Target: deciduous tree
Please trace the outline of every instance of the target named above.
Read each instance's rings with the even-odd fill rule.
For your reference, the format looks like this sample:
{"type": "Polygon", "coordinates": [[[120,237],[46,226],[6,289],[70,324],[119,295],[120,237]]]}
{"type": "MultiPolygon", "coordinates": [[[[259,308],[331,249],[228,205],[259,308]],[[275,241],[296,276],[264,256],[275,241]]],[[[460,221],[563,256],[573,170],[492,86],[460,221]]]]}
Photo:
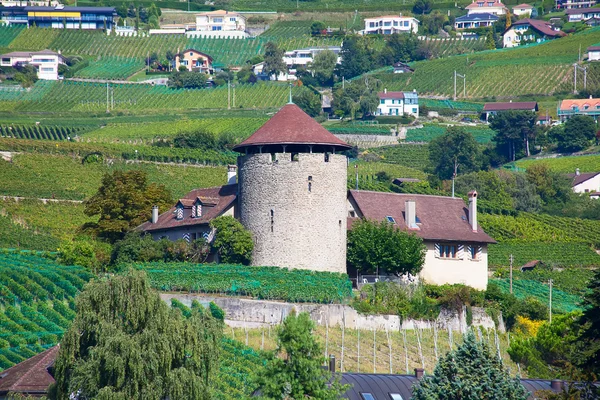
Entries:
{"type": "Polygon", "coordinates": [[[429,158],[433,167],[433,172],[441,179],[450,179],[456,176],[459,171],[465,173],[475,171],[479,169],[478,160],[479,148],[472,134],[459,127],[449,127],[443,135],[436,138],[429,143],[429,158]]]}
{"type": "Polygon", "coordinates": [[[315,117],[321,114],[322,110],[321,97],[309,90],[303,90],[297,95],[293,95],[293,102],[297,105],[309,115],[312,117],[315,117]]]}
{"type": "Polygon", "coordinates": [[[425,256],[425,247],[421,238],[413,234],[408,233],[399,229],[394,225],[385,221],[378,222],[366,220],[358,220],[353,223],[352,228],[348,233],[347,261],[358,269],[365,272],[386,271],[400,275],[408,273],[415,275],[422,269],[425,256]]]}
{"type": "Polygon", "coordinates": [[[336,67],[337,63],[337,55],[333,51],[329,50],[325,50],[318,53],[314,58],[313,62],[309,66],[309,68],[312,72],[314,76],[321,85],[330,85],[333,83],[333,79],[334,71],[336,67]]]}
{"type": "Polygon", "coordinates": [[[216,218],[210,222],[210,227],[216,230],[214,241],[212,245],[217,252],[221,262],[248,265],[251,261],[254,244],[251,233],[247,230],[244,227],[238,220],[231,216],[222,216],[216,218]]]}
{"type": "Polygon", "coordinates": [[[490,128],[496,132],[494,140],[501,153],[506,155],[510,161],[514,161],[518,152],[524,149],[526,157],[530,155],[529,142],[534,136],[535,132],[535,128],[536,114],[531,111],[517,111],[512,110],[500,112],[489,119],[490,128]]]}
{"type": "Polygon", "coordinates": [[[276,43],[272,42],[267,42],[265,50],[263,72],[267,74],[270,77],[274,75],[276,77],[281,73],[287,71],[287,67],[283,60],[284,50],[279,48],[276,43]]]}
{"type": "Polygon", "coordinates": [[[144,272],[131,271],[126,274],[103,280],[92,281],[77,298],[77,316],[62,340],[55,364],[55,383],[49,389],[49,399],[140,399],[211,399],[211,377],[218,365],[223,325],[209,313],[193,309],[190,318],[185,318],[179,310],[169,308],[156,291],[152,290],[144,272]]]}

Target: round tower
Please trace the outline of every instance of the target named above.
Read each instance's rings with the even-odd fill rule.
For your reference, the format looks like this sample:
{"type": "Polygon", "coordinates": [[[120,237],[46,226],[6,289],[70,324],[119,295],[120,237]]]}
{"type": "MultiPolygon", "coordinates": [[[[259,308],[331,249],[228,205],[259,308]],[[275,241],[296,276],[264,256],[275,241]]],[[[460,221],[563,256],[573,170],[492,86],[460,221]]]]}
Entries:
{"type": "Polygon", "coordinates": [[[351,147],[334,136],[294,104],[287,104],[250,137],[233,149],[243,154],[238,159],[238,199],[240,222],[252,232],[255,242],[253,261],[254,265],[283,267],[333,272],[346,272],[347,205],[347,157],[339,153],[351,147]]]}

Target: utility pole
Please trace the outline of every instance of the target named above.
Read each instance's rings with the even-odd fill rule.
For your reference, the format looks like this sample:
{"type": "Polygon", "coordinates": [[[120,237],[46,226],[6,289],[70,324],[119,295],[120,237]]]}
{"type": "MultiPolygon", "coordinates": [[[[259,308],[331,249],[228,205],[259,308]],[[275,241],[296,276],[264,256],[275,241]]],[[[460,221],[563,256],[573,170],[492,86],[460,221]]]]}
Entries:
{"type": "Polygon", "coordinates": [[[456,101],[457,99],[457,77],[459,77],[463,79],[463,97],[466,97],[466,75],[464,75],[458,74],[456,70],[454,72],[454,93],[453,100],[456,101]]]}
{"type": "Polygon", "coordinates": [[[514,259],[512,253],[510,256],[510,294],[513,294],[513,261],[514,259]]]}
{"type": "Polygon", "coordinates": [[[584,75],[584,90],[586,89],[587,85],[587,67],[582,67],[575,63],[574,65],[573,63],[574,71],[574,88],[573,93],[576,94],[577,92],[577,70],[583,71],[584,75]]]}
{"type": "Polygon", "coordinates": [[[355,167],[355,176],[356,190],[359,190],[359,183],[358,168],[358,164],[355,164],[354,169],[355,167]]]}
{"type": "Polygon", "coordinates": [[[549,323],[552,323],[552,292],[553,280],[551,279],[549,279],[549,323]]]}
{"type": "Polygon", "coordinates": [[[106,88],[106,112],[108,113],[110,112],[109,103],[109,84],[107,81],[106,88]]]}
{"type": "Polygon", "coordinates": [[[227,95],[228,107],[227,107],[229,111],[231,108],[231,97],[230,99],[231,93],[231,83],[229,79],[228,82],[228,90],[227,95]]]}
{"type": "Polygon", "coordinates": [[[232,98],[233,96],[232,105],[234,109],[235,107],[235,87],[236,87],[234,83],[232,86],[233,95],[232,98]]]}

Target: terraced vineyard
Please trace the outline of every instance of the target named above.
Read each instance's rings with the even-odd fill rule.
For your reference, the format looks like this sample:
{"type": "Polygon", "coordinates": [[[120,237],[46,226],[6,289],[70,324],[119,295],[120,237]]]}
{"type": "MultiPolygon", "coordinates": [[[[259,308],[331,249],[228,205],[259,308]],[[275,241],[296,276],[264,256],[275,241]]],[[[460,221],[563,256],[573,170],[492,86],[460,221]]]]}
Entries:
{"type": "Polygon", "coordinates": [[[127,57],[116,57],[104,57],[97,61],[93,62],[87,67],[76,72],[75,77],[83,78],[102,79],[113,79],[117,80],[121,79],[125,79],[145,67],[142,59],[127,57]]]}
{"type": "Polygon", "coordinates": [[[421,106],[425,106],[434,109],[447,109],[445,108],[454,109],[460,111],[472,111],[477,113],[482,112],[483,108],[483,104],[480,103],[464,102],[448,100],[444,100],[432,99],[422,97],[418,99],[421,106]]]}
{"type": "MultiPolygon", "coordinates": [[[[411,64],[416,71],[411,74],[399,74],[385,73],[375,74],[374,77],[381,79],[388,90],[410,90],[415,89],[422,94],[450,96],[453,94],[453,78],[454,70],[462,74],[466,74],[468,98],[480,98],[493,96],[508,97],[531,94],[543,95],[572,90],[573,72],[572,64],[578,59],[579,47],[585,48],[600,41],[600,29],[594,28],[578,34],[540,44],[531,45],[521,48],[486,51],[474,54],[464,55],[437,60],[422,61],[411,64]]],[[[588,89],[595,90],[592,82],[588,81],[588,89]]]]}
{"type": "Polygon", "coordinates": [[[4,24],[0,26],[0,47],[6,47],[20,34],[24,27],[21,25],[4,25],[4,24]]]}
{"type": "Polygon", "coordinates": [[[10,216],[4,215],[5,211],[0,209],[3,213],[0,213],[0,248],[7,248],[30,249],[49,251],[55,251],[60,245],[60,241],[55,237],[50,236],[45,232],[30,228],[16,221],[10,216]]]}
{"type": "Polygon", "coordinates": [[[428,38],[424,40],[428,46],[427,47],[435,57],[445,57],[455,55],[475,52],[484,50],[485,46],[485,38],[473,39],[464,39],[456,37],[457,38],[428,38]]]}
{"type": "MultiPolygon", "coordinates": [[[[107,108],[107,84],[85,82],[63,81],[38,81],[30,91],[20,91],[16,94],[12,91],[6,91],[0,88],[0,110],[9,111],[47,112],[68,111],[93,112],[104,112],[107,108]]],[[[227,86],[208,89],[172,89],[165,86],[140,84],[111,84],[111,110],[118,111],[126,110],[136,112],[154,110],[158,111],[182,109],[227,108],[227,86]]],[[[267,108],[283,106],[287,102],[289,90],[287,85],[272,83],[260,83],[252,85],[239,85],[235,90],[235,108],[267,108]]],[[[295,86],[292,93],[296,94],[305,89],[295,86]]]]}
{"type": "Polygon", "coordinates": [[[79,134],[85,132],[85,129],[79,126],[74,127],[62,126],[33,125],[29,126],[25,125],[0,125],[0,137],[26,139],[49,140],[66,140],[79,134]]]}
{"type": "Polygon", "coordinates": [[[355,173],[355,165],[358,165],[359,179],[374,179],[374,176],[379,172],[386,172],[390,178],[400,178],[398,177],[425,179],[427,175],[422,171],[418,170],[401,165],[382,162],[364,162],[360,161],[349,164],[348,169],[348,178],[354,181],[355,173]]]}
{"type": "Polygon", "coordinates": [[[70,156],[43,154],[21,154],[14,156],[12,163],[0,159],[0,194],[14,196],[50,198],[82,200],[94,194],[100,185],[101,178],[104,173],[118,169],[124,170],[139,169],[147,171],[149,182],[165,185],[171,192],[174,198],[178,198],[195,188],[215,186],[225,184],[226,178],[226,167],[201,167],[153,164],[149,163],[126,163],[122,162],[82,164],[81,159],[70,156]]]}
{"type": "MultiPolygon", "coordinates": [[[[513,281],[513,292],[517,298],[522,299],[529,297],[535,298],[543,304],[549,304],[549,286],[536,281],[519,279],[513,281]]],[[[552,312],[566,313],[582,309],[579,306],[581,297],[567,293],[553,287],[552,296],[552,312]]],[[[494,279],[489,283],[495,283],[507,294],[510,290],[510,284],[508,279],[494,279]]]]}
{"type": "Polygon", "coordinates": [[[411,168],[423,170],[429,166],[429,153],[427,145],[408,143],[404,144],[402,143],[395,146],[391,146],[369,149],[368,153],[372,153],[382,157],[380,161],[386,163],[403,165],[411,168]]]}
{"type": "MultiPolygon", "coordinates": [[[[444,134],[448,126],[444,125],[424,124],[422,128],[410,129],[407,130],[406,139],[407,142],[429,142],[433,139],[444,134]]],[[[457,125],[468,132],[472,133],[476,141],[480,143],[486,143],[490,142],[495,133],[494,131],[490,129],[487,125],[477,126],[457,125]]]]}
{"type": "Polygon", "coordinates": [[[600,171],[600,155],[596,154],[591,155],[570,156],[554,158],[530,159],[521,160],[514,163],[517,167],[527,169],[529,166],[539,164],[546,164],[554,171],[564,173],[574,173],[577,168],[579,168],[581,172],[596,172],[600,171]]]}
{"type": "Polygon", "coordinates": [[[548,243],[524,242],[526,243],[500,243],[492,245],[488,248],[489,267],[505,267],[509,265],[510,255],[512,254],[514,258],[514,266],[521,266],[530,261],[535,260],[539,260],[549,265],[560,267],[600,267],[600,257],[590,246],[580,243],[566,243],[562,242],[548,243]]]}
{"type": "Polygon", "coordinates": [[[7,368],[28,358],[58,342],[74,317],[74,297],[93,276],[82,267],[57,265],[54,261],[31,254],[5,251],[0,251],[0,302],[2,306],[0,313],[0,370],[7,368]]]}

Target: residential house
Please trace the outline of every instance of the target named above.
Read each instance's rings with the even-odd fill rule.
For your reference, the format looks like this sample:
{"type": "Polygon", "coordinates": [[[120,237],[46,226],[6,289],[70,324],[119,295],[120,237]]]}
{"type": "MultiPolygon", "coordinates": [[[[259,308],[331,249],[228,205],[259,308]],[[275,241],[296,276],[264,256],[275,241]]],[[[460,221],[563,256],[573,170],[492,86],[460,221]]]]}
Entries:
{"type": "Polygon", "coordinates": [[[0,400],[11,399],[16,395],[27,397],[42,397],[46,395],[49,386],[55,382],[53,377],[48,370],[53,366],[59,350],[59,346],[54,346],[28,359],[2,371],[0,375],[0,400]]]}
{"type": "Polygon", "coordinates": [[[0,56],[0,66],[7,66],[16,67],[26,65],[36,66],[38,79],[47,80],[58,80],[58,69],[60,64],[65,64],[65,58],[59,53],[54,52],[50,50],[43,50],[38,52],[24,52],[20,51],[7,53],[0,56]]]}
{"type": "Polygon", "coordinates": [[[504,111],[527,111],[538,112],[538,106],[537,102],[511,102],[504,102],[486,103],[484,104],[483,113],[487,122],[490,116],[504,111]]]}
{"type": "Polygon", "coordinates": [[[38,6],[48,6],[55,7],[61,4],[56,0],[51,0],[50,2],[42,0],[0,0],[0,5],[4,7],[15,7],[38,6]]]}
{"type": "Polygon", "coordinates": [[[471,29],[483,27],[487,27],[493,25],[499,18],[497,15],[489,13],[471,13],[456,18],[454,25],[455,29],[459,30],[466,29],[471,29]]]}
{"type": "Polygon", "coordinates": [[[327,50],[334,52],[337,56],[337,64],[341,64],[341,58],[339,55],[341,51],[341,47],[337,46],[330,47],[311,47],[307,48],[288,51],[284,53],[283,60],[288,67],[297,66],[305,66],[313,61],[315,56],[321,52],[327,50]]]}
{"type": "Polygon", "coordinates": [[[537,117],[536,125],[548,126],[551,125],[553,121],[551,116],[547,115],[541,115],[537,117]]]}
{"type": "Polygon", "coordinates": [[[196,14],[196,30],[194,31],[188,32],[188,36],[213,37],[238,38],[245,38],[249,36],[246,30],[246,17],[234,11],[218,10],[214,11],[196,14]]]}
{"type": "Polygon", "coordinates": [[[422,238],[426,247],[426,253],[424,265],[419,275],[426,282],[434,284],[465,284],[481,290],[486,289],[488,280],[488,244],[496,242],[485,233],[477,223],[477,192],[469,193],[469,207],[465,207],[463,199],[439,196],[350,190],[348,195],[349,227],[358,217],[378,221],[387,221],[400,229],[413,233],[422,238]]]}
{"type": "Polygon", "coordinates": [[[588,56],[588,61],[600,61],[600,44],[596,44],[587,48],[588,56]]]}
{"type": "Polygon", "coordinates": [[[594,17],[587,19],[584,23],[588,26],[593,27],[600,26],[600,17],[594,17]]]}
{"type": "Polygon", "coordinates": [[[587,99],[565,99],[560,102],[557,110],[557,114],[561,122],[563,122],[574,115],[588,115],[597,120],[600,115],[600,98],[593,98],[591,97],[587,99]]]}
{"type": "Polygon", "coordinates": [[[556,9],[560,10],[561,9],[567,10],[574,9],[580,9],[593,7],[596,3],[596,0],[556,0],[556,9]]]}
{"type": "Polygon", "coordinates": [[[296,70],[289,70],[284,72],[280,72],[276,77],[275,74],[270,76],[266,74],[263,70],[264,70],[264,61],[256,64],[252,65],[252,70],[259,80],[263,81],[267,81],[271,80],[284,82],[298,80],[295,74],[296,70]]]}
{"type": "Polygon", "coordinates": [[[476,14],[487,13],[497,15],[503,15],[507,13],[508,9],[502,2],[501,0],[475,0],[465,8],[469,14],[476,14]]]}
{"type": "Polygon", "coordinates": [[[573,192],[578,193],[596,193],[600,191],[600,172],[584,173],[579,172],[581,171],[577,168],[575,173],[567,174],[567,178],[568,177],[572,179],[572,188],[573,192]]]}
{"type": "Polygon", "coordinates": [[[524,3],[518,5],[513,7],[513,15],[520,16],[536,17],[537,16],[537,12],[534,6],[524,3]]]}
{"type": "Polygon", "coordinates": [[[385,16],[369,18],[365,18],[364,22],[365,24],[365,29],[359,32],[362,34],[382,34],[387,35],[395,33],[417,33],[419,24],[419,22],[416,18],[399,15],[389,15],[385,16]]]}
{"type": "Polygon", "coordinates": [[[4,23],[11,24],[20,24],[30,26],[36,26],[42,28],[77,29],[91,30],[100,29],[106,29],[110,30],[114,26],[117,15],[115,7],[76,7],[70,6],[58,5],[54,7],[33,6],[19,7],[0,7],[0,17],[4,23]]]}
{"type": "Polygon", "coordinates": [[[208,55],[193,49],[187,49],[175,56],[174,65],[175,69],[178,70],[180,66],[185,66],[188,71],[195,71],[209,73],[213,73],[213,68],[212,63],[213,59],[208,55]]]}
{"type": "Polygon", "coordinates": [[[414,72],[414,69],[407,64],[402,62],[398,62],[393,65],[393,73],[397,74],[398,73],[410,73],[414,72]]]}
{"type": "Polygon", "coordinates": [[[515,22],[503,33],[503,47],[508,48],[530,43],[537,43],[565,36],[565,33],[559,30],[555,30],[550,23],[544,21],[526,18],[515,22]]]}
{"type": "MultiPolygon", "coordinates": [[[[575,22],[586,21],[592,18],[600,18],[600,8],[596,7],[588,7],[586,8],[575,8],[566,10],[565,12],[568,17],[568,22],[575,22]]],[[[595,4],[595,0],[594,2],[591,4],[595,4]]]]}
{"type": "Polygon", "coordinates": [[[417,118],[419,117],[419,111],[418,96],[415,91],[411,92],[389,91],[389,93],[386,88],[384,91],[378,93],[380,101],[376,114],[381,115],[399,116],[406,115],[411,115],[417,118]]]}

